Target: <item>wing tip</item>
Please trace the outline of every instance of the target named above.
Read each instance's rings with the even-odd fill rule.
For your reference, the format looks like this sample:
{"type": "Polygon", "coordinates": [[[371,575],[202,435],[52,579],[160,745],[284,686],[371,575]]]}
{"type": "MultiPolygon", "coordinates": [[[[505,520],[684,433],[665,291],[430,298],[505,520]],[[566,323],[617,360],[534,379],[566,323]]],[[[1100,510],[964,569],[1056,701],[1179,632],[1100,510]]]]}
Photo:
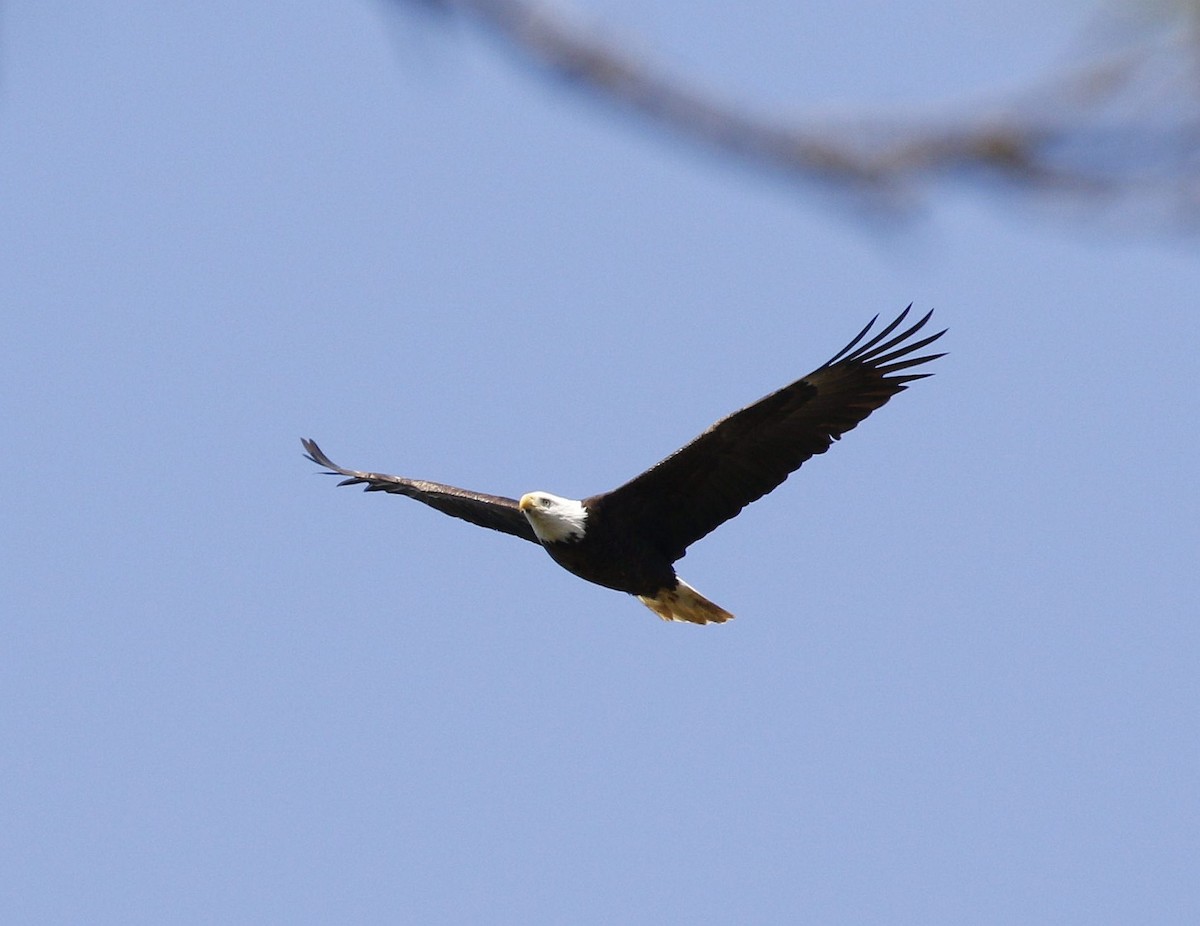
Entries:
{"type": "Polygon", "coordinates": [[[367,482],[364,474],[342,468],[336,464],[330,459],[312,438],[301,438],[301,442],[305,450],[304,456],[310,461],[323,468],[322,475],[347,477],[338,483],[337,486],[355,485],[367,482]]]}
{"type": "Polygon", "coordinates": [[[305,452],[303,456],[317,465],[336,472],[337,468],[314,440],[310,438],[300,438],[301,442],[305,452]]]}
{"type": "MultiPolygon", "coordinates": [[[[910,340],[927,325],[934,313],[933,307],[916,321],[897,334],[893,334],[909,315],[913,305],[911,302],[900,314],[864,343],[860,343],[873,326],[879,315],[827,364],[826,368],[838,364],[859,364],[873,368],[882,375],[932,361],[944,356],[947,352],[925,355],[919,358],[907,359],[911,354],[935,342],[948,332],[946,328],[914,341],[910,340]]],[[[896,382],[896,378],[889,377],[890,381],[896,382]]]]}

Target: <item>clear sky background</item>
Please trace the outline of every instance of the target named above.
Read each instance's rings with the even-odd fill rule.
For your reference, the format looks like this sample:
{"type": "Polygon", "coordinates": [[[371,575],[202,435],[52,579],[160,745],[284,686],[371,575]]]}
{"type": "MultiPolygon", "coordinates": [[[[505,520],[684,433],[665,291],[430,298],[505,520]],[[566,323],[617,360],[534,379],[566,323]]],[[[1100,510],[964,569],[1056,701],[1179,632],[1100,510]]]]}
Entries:
{"type": "MultiPolygon", "coordinates": [[[[1011,208],[1004,192],[938,191],[914,225],[874,229],[802,188],[728,165],[546,83],[474,27],[368,3],[10,2],[4,5],[0,97],[0,355],[6,473],[0,493],[0,917],[7,923],[598,923],[1179,924],[1200,922],[1197,403],[1200,271],[1196,240],[1125,234],[1011,208]],[[874,316],[912,303],[950,327],[936,377],[918,383],[775,492],[690,550],[679,572],[739,619],[721,627],[664,624],[631,598],[577,581],[533,547],[398,499],[338,488],[301,457],[299,437],[315,436],[337,462],[516,496],[536,488],[576,497],[615,487],[734,409],[813,369],[874,316]]],[[[722,93],[778,112],[916,106],[1021,87],[1061,64],[1092,7],[1082,4],[595,2],[579,6],[604,29],[722,93]]]]}

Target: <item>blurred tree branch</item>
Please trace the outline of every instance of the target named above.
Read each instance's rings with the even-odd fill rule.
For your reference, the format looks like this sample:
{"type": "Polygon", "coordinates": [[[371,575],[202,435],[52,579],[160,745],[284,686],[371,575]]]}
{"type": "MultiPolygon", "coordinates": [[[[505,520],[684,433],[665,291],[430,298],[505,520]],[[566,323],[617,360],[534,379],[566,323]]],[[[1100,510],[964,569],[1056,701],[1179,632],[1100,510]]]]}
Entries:
{"type": "Polygon", "coordinates": [[[477,21],[550,76],[740,162],[833,189],[873,206],[894,210],[917,203],[930,185],[943,182],[996,183],[1037,203],[1130,212],[1157,225],[1192,226],[1200,223],[1200,2],[1188,0],[1145,6],[1135,28],[1125,28],[1122,44],[1012,98],[953,107],[937,118],[865,117],[805,124],[783,121],[726,103],[697,87],[671,77],[575,23],[557,7],[525,0],[406,0],[477,21]]]}

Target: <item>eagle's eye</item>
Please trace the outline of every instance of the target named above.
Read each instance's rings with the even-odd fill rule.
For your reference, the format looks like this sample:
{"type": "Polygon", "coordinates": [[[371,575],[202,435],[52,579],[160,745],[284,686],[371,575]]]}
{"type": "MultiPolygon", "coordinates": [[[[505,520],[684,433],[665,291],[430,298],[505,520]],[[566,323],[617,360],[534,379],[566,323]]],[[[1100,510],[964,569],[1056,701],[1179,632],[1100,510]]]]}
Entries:
{"type": "Polygon", "coordinates": [[[551,500],[547,497],[543,497],[539,500],[539,504],[544,508],[549,508],[551,504],[551,500]]]}

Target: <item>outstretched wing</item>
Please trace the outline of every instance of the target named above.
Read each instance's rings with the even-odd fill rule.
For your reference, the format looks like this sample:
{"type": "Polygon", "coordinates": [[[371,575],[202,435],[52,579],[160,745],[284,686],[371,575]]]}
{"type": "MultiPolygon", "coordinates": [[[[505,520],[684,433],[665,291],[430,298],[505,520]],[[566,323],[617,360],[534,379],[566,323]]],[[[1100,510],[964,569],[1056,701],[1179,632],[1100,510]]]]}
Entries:
{"type": "Polygon", "coordinates": [[[312,439],[302,439],[307,458],[326,469],[329,474],[347,477],[339,485],[365,485],[366,492],[386,492],[410,497],[444,513],[480,526],[507,533],[535,543],[537,539],[525,515],[520,511],[517,500],[483,494],[437,483],[391,475],[343,469],[332,462],[312,439]]]}
{"type": "Polygon", "coordinates": [[[878,315],[842,350],[813,373],[724,418],[680,450],[614,491],[585,500],[585,504],[608,522],[650,541],[673,562],[683,556],[688,546],[740,512],[747,505],[773,490],[814,454],[824,453],[844,432],[849,431],[912,381],[932,374],[924,373],[893,375],[944,355],[910,356],[940,338],[944,330],[916,341],[911,340],[926,324],[933,312],[893,337],[912,306],[868,341],[860,344],[874,325],[878,315]]]}

